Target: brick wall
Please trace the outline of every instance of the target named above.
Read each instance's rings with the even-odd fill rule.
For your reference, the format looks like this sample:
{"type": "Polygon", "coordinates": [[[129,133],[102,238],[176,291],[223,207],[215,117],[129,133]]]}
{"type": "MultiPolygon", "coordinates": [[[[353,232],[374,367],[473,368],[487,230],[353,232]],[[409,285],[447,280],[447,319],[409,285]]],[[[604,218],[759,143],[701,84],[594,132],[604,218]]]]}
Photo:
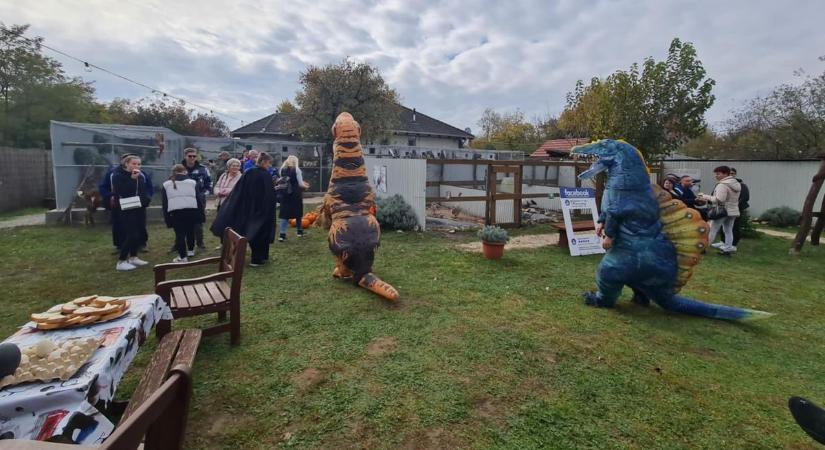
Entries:
{"type": "Polygon", "coordinates": [[[51,151],[40,149],[24,149],[0,147],[0,212],[8,211],[28,207],[44,206],[45,199],[54,199],[54,184],[52,170],[51,151]]]}

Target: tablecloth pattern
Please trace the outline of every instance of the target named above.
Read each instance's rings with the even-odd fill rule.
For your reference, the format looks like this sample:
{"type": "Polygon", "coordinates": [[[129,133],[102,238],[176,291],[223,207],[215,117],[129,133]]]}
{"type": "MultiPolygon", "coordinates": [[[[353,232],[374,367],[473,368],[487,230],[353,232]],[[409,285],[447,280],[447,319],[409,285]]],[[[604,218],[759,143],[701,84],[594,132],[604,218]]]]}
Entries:
{"type": "Polygon", "coordinates": [[[117,319],[102,323],[61,330],[40,331],[34,328],[34,322],[29,322],[18,332],[5,341],[17,344],[21,349],[35,344],[45,338],[57,341],[75,338],[102,337],[102,344],[68,381],[32,382],[6,387],[0,390],[0,439],[20,439],[41,440],[92,445],[101,443],[112,431],[114,426],[100,411],[110,404],[123,375],[154,326],[161,320],[172,320],[172,314],[165,302],[156,295],[129,298],[130,306],[128,313],[117,319]]]}

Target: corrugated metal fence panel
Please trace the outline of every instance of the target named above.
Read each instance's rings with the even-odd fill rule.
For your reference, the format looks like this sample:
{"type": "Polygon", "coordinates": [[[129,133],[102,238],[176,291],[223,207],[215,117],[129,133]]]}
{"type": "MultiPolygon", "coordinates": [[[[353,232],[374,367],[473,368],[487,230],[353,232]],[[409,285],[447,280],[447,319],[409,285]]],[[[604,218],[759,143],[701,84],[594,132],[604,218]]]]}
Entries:
{"type": "Polygon", "coordinates": [[[421,229],[425,230],[426,216],[426,187],[427,169],[426,160],[420,159],[397,159],[365,157],[365,161],[369,179],[375,191],[377,197],[385,197],[397,194],[401,195],[407,203],[411,205],[417,217],[421,229]],[[376,178],[383,173],[386,177],[384,183],[387,192],[383,192],[376,182],[376,178]]]}
{"type": "Polygon", "coordinates": [[[0,190],[3,194],[0,198],[0,212],[9,211],[26,207],[43,206],[45,199],[54,197],[54,187],[52,174],[51,151],[40,149],[25,149],[0,147],[0,190]]]}
{"type": "MultiPolygon", "coordinates": [[[[714,168],[723,165],[731,166],[737,168],[737,175],[750,189],[750,207],[749,212],[752,217],[757,217],[766,210],[774,207],[787,206],[801,211],[806,196],[810,188],[812,178],[816,173],[820,165],[819,161],[694,161],[665,161],[665,173],[673,172],[679,174],[679,169],[690,169],[699,170],[701,178],[700,191],[706,193],[711,193],[716,182],[712,172],[714,168]]],[[[823,189],[815,206],[818,209],[825,191],[823,189]]]]}

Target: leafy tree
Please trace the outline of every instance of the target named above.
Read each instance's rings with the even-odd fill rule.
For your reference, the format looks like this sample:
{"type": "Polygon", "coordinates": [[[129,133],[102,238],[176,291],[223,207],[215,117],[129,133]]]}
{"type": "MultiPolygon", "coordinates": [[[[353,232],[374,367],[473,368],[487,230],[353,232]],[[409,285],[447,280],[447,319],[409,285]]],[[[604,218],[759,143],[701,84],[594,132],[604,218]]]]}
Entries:
{"type": "Polygon", "coordinates": [[[298,112],[297,107],[293,103],[288,100],[284,100],[276,107],[276,112],[280,114],[294,114],[298,112]]]}
{"type": "Polygon", "coordinates": [[[778,87],[765,97],[758,97],[750,101],[736,113],[728,123],[729,139],[738,147],[746,149],[747,156],[755,158],[810,158],[819,156],[825,153],[825,72],[815,77],[806,77],[800,85],[785,84],[778,87]]]}
{"type": "Polygon", "coordinates": [[[102,115],[102,107],[95,100],[92,86],[78,78],[67,78],[58,62],[41,54],[42,37],[29,38],[25,36],[29,25],[14,25],[7,27],[0,22],[0,143],[22,147],[46,147],[50,145],[49,136],[50,120],[77,121],[81,122],[98,121],[102,115]]]}
{"type": "Polygon", "coordinates": [[[472,142],[472,147],[482,149],[494,149],[518,151],[533,151],[541,139],[535,125],[525,120],[524,113],[518,110],[510,113],[499,113],[490,108],[486,108],[478,124],[482,131],[482,136],[472,142]]]}
{"type": "Polygon", "coordinates": [[[110,103],[106,110],[106,122],[130,125],[159,126],[168,128],[180,134],[185,135],[211,137],[219,137],[228,136],[229,130],[226,124],[214,114],[196,113],[182,101],[170,101],[162,98],[154,100],[147,98],[136,101],[131,101],[127,99],[117,98],[110,103]]]}
{"type": "Polygon", "coordinates": [[[560,119],[560,128],[571,135],[595,138],[622,138],[636,146],[650,159],[660,158],[671,153],[690,138],[702,135],[706,129],[704,113],[713,104],[714,98],[711,92],[715,80],[708,78],[692,44],[682,42],[677,38],[671,42],[667,59],[659,62],[647,57],[640,68],[635,62],[627,71],[620,70],[604,79],[593,78],[587,86],[581,80],[577,82],[575,89],[567,95],[567,106],[560,119]]]}
{"type": "Polygon", "coordinates": [[[301,91],[296,94],[295,102],[297,106],[301,133],[305,139],[320,141],[332,141],[331,128],[338,114],[345,111],[351,113],[360,124],[362,129],[362,139],[366,142],[378,139],[382,133],[392,129],[398,121],[399,109],[399,97],[395,90],[389,87],[375,68],[365,63],[357,63],[347,59],[337,64],[330,64],[323,67],[309,66],[300,76],[301,91]]]}

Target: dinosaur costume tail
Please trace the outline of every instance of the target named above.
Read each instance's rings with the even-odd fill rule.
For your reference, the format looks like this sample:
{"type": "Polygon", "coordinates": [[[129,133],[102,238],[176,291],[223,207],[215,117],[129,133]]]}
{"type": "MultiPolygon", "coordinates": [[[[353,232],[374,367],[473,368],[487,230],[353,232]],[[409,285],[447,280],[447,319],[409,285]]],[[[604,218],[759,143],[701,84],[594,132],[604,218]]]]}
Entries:
{"type": "Polygon", "coordinates": [[[764,319],[772,316],[775,314],[762,311],[701,302],[693,299],[677,295],[674,295],[666,305],[662,305],[665,309],[682,313],[716,319],[745,322],[764,319]]]}

